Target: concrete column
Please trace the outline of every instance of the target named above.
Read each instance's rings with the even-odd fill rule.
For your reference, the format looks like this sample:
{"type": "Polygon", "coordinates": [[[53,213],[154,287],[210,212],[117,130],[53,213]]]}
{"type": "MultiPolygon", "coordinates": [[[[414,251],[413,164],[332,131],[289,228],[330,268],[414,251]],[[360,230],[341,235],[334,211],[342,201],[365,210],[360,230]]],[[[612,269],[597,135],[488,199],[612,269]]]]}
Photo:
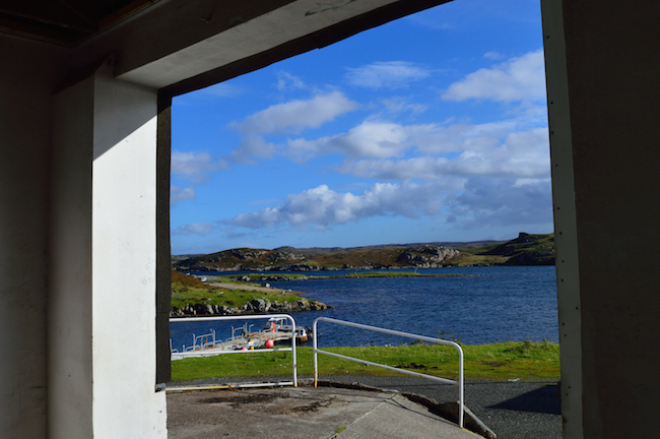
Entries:
{"type": "Polygon", "coordinates": [[[543,28],[547,86],[547,99],[549,111],[549,122],[555,239],[561,367],[561,379],[560,390],[563,420],[563,434],[565,438],[582,438],[582,347],[581,324],[580,281],[576,210],[574,194],[575,190],[572,133],[570,126],[570,107],[566,59],[566,43],[563,26],[561,2],[555,1],[543,1],[542,6],[543,28]]]}
{"type": "Polygon", "coordinates": [[[4,37],[0,37],[0,89],[0,417],[0,435],[3,439],[46,438],[47,363],[46,348],[48,183],[50,135],[49,130],[53,52],[37,43],[4,37]]]}
{"type": "Polygon", "coordinates": [[[114,80],[109,60],[93,75],[61,91],[55,96],[53,134],[51,217],[51,275],[49,317],[49,426],[51,438],[166,438],[165,393],[156,391],[156,171],[157,94],[155,90],[114,80]]]}
{"type": "Polygon", "coordinates": [[[157,138],[157,203],[156,220],[157,224],[156,237],[157,241],[156,304],[156,353],[157,383],[163,384],[171,381],[171,359],[169,329],[169,321],[171,309],[171,252],[170,229],[170,186],[171,164],[171,109],[172,101],[171,97],[160,96],[159,100],[157,138]]]}
{"type": "Polygon", "coordinates": [[[660,118],[660,58],[657,53],[657,24],[660,20],[660,11],[655,4],[642,1],[621,2],[589,0],[579,1],[544,0],[544,23],[547,58],[554,60],[548,67],[548,81],[554,198],[557,232],[568,231],[567,235],[557,237],[558,282],[562,365],[562,391],[566,438],[657,437],[656,409],[660,385],[658,370],[660,326],[660,290],[658,236],[660,180],[657,175],[660,164],[657,129],[660,118]],[[569,328],[565,337],[564,323],[569,328]]]}

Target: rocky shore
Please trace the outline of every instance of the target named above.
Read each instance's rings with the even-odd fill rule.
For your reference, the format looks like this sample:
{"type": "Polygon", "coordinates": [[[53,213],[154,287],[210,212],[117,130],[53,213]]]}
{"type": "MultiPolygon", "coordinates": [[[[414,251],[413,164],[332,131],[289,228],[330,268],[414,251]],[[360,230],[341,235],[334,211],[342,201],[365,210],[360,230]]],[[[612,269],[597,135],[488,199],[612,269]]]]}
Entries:
{"type": "Polygon", "coordinates": [[[272,302],[267,299],[255,299],[240,307],[231,307],[227,306],[198,303],[194,304],[188,304],[182,309],[174,307],[169,315],[173,317],[212,316],[231,316],[235,315],[287,313],[306,311],[313,311],[324,310],[333,307],[322,303],[311,300],[301,300],[294,302],[282,302],[276,301],[272,302]]]}

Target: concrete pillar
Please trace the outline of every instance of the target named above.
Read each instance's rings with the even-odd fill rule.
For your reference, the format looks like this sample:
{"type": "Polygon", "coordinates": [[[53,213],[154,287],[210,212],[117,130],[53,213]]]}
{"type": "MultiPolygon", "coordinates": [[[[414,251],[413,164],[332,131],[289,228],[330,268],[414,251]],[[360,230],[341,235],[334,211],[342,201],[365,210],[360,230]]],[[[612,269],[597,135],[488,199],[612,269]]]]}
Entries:
{"type": "Polygon", "coordinates": [[[584,0],[579,2],[543,0],[544,34],[548,79],[548,90],[557,244],[557,262],[562,368],[562,403],[566,438],[600,438],[653,437],[657,435],[656,411],[660,382],[657,362],[660,357],[660,318],[660,279],[657,275],[660,208],[657,202],[660,186],[657,173],[660,168],[657,127],[660,116],[660,58],[657,54],[657,24],[660,20],[660,11],[655,4],[642,1],[623,2],[584,0]]]}
{"type": "Polygon", "coordinates": [[[115,80],[111,74],[112,60],[108,60],[91,76],[59,92],[54,98],[50,248],[49,357],[49,426],[51,438],[166,438],[166,417],[165,394],[156,390],[156,172],[157,94],[155,90],[115,80]]]}
{"type": "Polygon", "coordinates": [[[0,39],[0,72],[0,352],[0,437],[10,439],[45,438],[47,426],[46,411],[47,388],[46,367],[47,250],[48,186],[50,134],[49,129],[53,57],[53,52],[37,43],[6,38],[0,39]]]}

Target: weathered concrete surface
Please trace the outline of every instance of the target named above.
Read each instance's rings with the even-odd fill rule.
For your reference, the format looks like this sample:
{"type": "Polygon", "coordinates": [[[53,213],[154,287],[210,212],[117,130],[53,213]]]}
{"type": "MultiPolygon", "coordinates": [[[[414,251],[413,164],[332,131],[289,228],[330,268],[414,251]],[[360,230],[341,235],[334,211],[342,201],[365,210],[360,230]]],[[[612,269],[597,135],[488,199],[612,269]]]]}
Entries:
{"type": "Polygon", "coordinates": [[[372,410],[359,418],[351,424],[342,432],[336,435],[337,439],[384,438],[390,438],[395,439],[406,438],[476,439],[480,436],[459,428],[454,424],[430,413],[424,406],[411,401],[401,394],[395,394],[390,398],[384,401],[372,410]]]}
{"type": "Polygon", "coordinates": [[[241,438],[338,439],[362,438],[399,439],[403,437],[474,439],[479,437],[431,413],[423,406],[409,400],[397,392],[381,392],[325,387],[300,387],[236,390],[200,391],[167,394],[169,439],[241,438]]]}

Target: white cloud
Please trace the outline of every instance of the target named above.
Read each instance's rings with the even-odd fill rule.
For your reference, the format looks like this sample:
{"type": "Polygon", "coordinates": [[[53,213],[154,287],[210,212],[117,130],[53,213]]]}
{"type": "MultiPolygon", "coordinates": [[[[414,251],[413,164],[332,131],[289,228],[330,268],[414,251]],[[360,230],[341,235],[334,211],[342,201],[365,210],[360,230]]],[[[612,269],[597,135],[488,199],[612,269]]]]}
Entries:
{"type": "MultiPolygon", "coordinates": [[[[530,121],[523,119],[512,119],[493,123],[475,124],[456,124],[445,126],[435,124],[413,125],[405,125],[384,121],[368,120],[344,133],[312,140],[308,140],[301,138],[289,140],[287,144],[288,149],[286,153],[295,160],[302,162],[319,155],[335,153],[340,153],[350,160],[369,159],[384,159],[398,157],[414,152],[424,155],[434,155],[452,153],[463,151],[492,151],[503,144],[502,140],[513,133],[512,141],[519,137],[519,133],[527,129],[530,121]]],[[[532,129],[534,139],[527,139],[525,148],[516,148],[517,152],[529,154],[530,142],[537,148],[542,147],[547,156],[547,131],[539,131],[532,129]]],[[[515,143],[505,149],[514,148],[515,143]]],[[[464,158],[470,157],[468,153],[464,158]]]]}
{"type": "Polygon", "coordinates": [[[202,90],[200,94],[205,95],[217,97],[234,97],[239,95],[243,92],[240,88],[232,84],[225,82],[213,85],[202,90]]]}
{"type": "Polygon", "coordinates": [[[230,161],[237,163],[252,163],[254,158],[272,158],[277,151],[277,145],[265,141],[264,138],[258,135],[248,135],[243,138],[240,143],[238,148],[232,151],[230,155],[230,161]]]}
{"type": "Polygon", "coordinates": [[[196,196],[194,189],[190,188],[182,188],[173,184],[170,189],[170,201],[171,207],[182,201],[194,200],[196,196]]]}
{"type": "Polygon", "coordinates": [[[304,89],[305,85],[303,81],[298,77],[284,71],[278,72],[278,77],[277,88],[281,91],[285,90],[298,89],[304,89]]]}
{"type": "Polygon", "coordinates": [[[241,122],[233,124],[233,128],[243,134],[249,135],[260,134],[271,134],[298,133],[306,128],[317,128],[343,114],[352,111],[358,107],[356,103],[348,99],[343,93],[337,91],[316,96],[308,100],[297,100],[275,105],[252,115],[241,122]]]}
{"type": "Polygon", "coordinates": [[[533,101],[545,99],[546,93],[543,51],[539,50],[508,61],[488,69],[484,68],[469,74],[462,80],[451,85],[449,87],[442,97],[447,100],[461,101],[468,99],[486,99],[503,102],[522,101],[533,101]]]}
{"type": "Polygon", "coordinates": [[[345,133],[309,141],[304,139],[295,139],[288,142],[289,154],[299,160],[304,160],[314,155],[338,152],[350,158],[384,158],[401,156],[408,148],[415,147],[421,150],[432,147],[436,149],[444,148],[439,135],[441,130],[434,124],[420,125],[410,125],[406,126],[394,123],[381,121],[366,121],[345,133]]]}
{"type": "Polygon", "coordinates": [[[301,227],[312,225],[324,227],[356,221],[364,218],[376,216],[395,216],[416,217],[422,214],[437,214],[442,206],[442,196],[437,185],[431,184],[418,185],[414,184],[403,185],[388,183],[379,183],[358,195],[348,192],[337,192],[324,185],[296,194],[290,194],[281,205],[241,214],[223,223],[252,229],[273,227],[287,224],[293,227],[301,227]]]}
{"type": "Polygon", "coordinates": [[[406,112],[410,112],[413,114],[418,114],[422,113],[426,111],[428,107],[422,104],[416,104],[408,102],[406,99],[399,97],[392,97],[394,98],[385,99],[381,102],[390,114],[398,114],[406,112]]]}
{"type": "Polygon", "coordinates": [[[173,230],[171,234],[184,235],[200,235],[204,236],[210,233],[214,230],[214,226],[210,224],[205,222],[189,224],[182,225],[173,230]]]}
{"type": "Polygon", "coordinates": [[[390,62],[377,62],[357,68],[349,68],[346,77],[348,81],[351,85],[377,89],[380,88],[399,88],[406,87],[409,83],[423,79],[431,75],[428,69],[413,63],[402,61],[392,61],[390,62]]]}
{"type": "Polygon", "coordinates": [[[500,53],[496,51],[491,51],[484,54],[484,58],[492,60],[500,60],[505,58],[505,56],[500,53]]]}
{"type": "Polygon", "coordinates": [[[467,180],[463,191],[447,200],[447,204],[449,208],[448,222],[454,222],[462,229],[518,225],[541,225],[547,228],[552,229],[552,207],[550,178],[530,183],[522,183],[514,179],[493,179],[482,177],[474,177],[467,180]]]}
{"type": "Polygon", "coordinates": [[[173,151],[171,157],[171,173],[178,178],[183,180],[187,180],[192,182],[198,184],[210,178],[210,172],[219,170],[227,167],[227,165],[221,161],[213,162],[211,155],[207,153],[201,153],[173,151]]]}
{"type": "MultiPolygon", "coordinates": [[[[430,180],[446,178],[450,176],[460,177],[487,176],[502,178],[517,178],[540,179],[548,178],[550,173],[548,133],[546,128],[537,128],[526,131],[510,133],[501,143],[495,136],[487,136],[465,137],[453,150],[461,152],[439,156],[416,157],[400,160],[387,159],[349,161],[339,166],[337,171],[359,177],[386,180],[426,179],[430,180]]],[[[445,148],[451,152],[453,148],[445,148]]]]}

